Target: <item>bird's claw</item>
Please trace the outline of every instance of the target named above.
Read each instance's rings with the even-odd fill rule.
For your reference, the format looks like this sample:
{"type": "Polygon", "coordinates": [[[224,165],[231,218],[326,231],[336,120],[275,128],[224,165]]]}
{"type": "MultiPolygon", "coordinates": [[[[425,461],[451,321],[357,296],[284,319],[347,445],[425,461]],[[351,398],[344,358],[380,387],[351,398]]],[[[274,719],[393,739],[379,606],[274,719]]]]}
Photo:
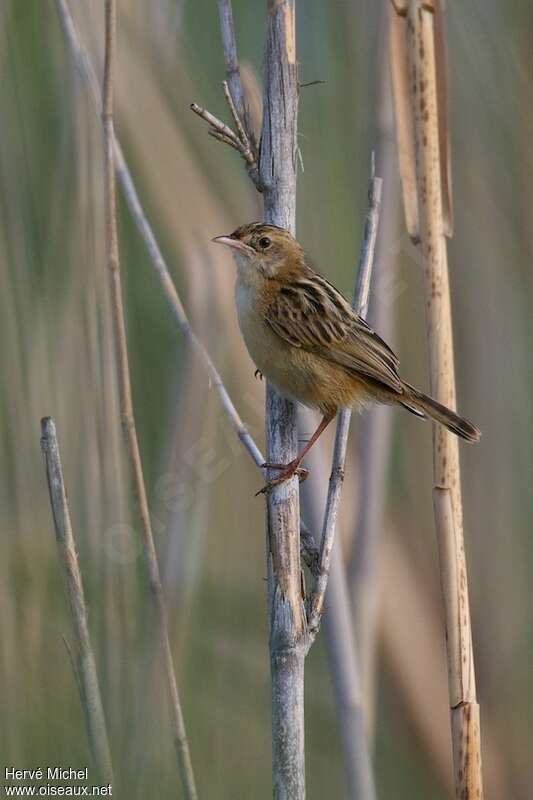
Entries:
{"type": "Polygon", "coordinates": [[[262,468],[278,469],[283,471],[275,478],[270,479],[256,494],[255,496],[262,494],[267,494],[276,486],[290,479],[295,475],[297,475],[301,484],[309,476],[309,469],[291,464],[287,464],[263,463],[262,468]]]}

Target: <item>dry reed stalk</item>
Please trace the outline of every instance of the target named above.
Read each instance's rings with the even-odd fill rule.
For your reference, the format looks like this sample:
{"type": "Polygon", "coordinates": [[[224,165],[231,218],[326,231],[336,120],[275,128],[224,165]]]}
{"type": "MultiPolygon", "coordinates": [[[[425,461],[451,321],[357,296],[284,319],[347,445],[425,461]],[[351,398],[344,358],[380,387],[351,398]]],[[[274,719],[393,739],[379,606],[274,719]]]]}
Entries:
{"type": "Polygon", "coordinates": [[[102,96],[102,118],[104,138],[104,177],[107,256],[115,333],[115,347],[121,411],[121,418],[141,524],[143,547],[163,650],[165,673],[170,704],[172,729],[183,790],[187,800],[196,800],[197,795],[189,748],[178,689],[169,637],[167,615],[150,518],[141,458],[135,425],[128,358],[127,342],[122,293],[116,212],[115,173],[115,143],[113,119],[113,86],[116,38],[116,0],[106,0],[105,11],[105,57],[102,96]]]}
{"type": "MultiPolygon", "coordinates": [[[[440,402],[454,409],[456,397],[453,358],[453,343],[446,238],[451,229],[451,201],[449,197],[447,138],[443,133],[446,109],[439,105],[447,95],[438,71],[442,62],[443,32],[439,25],[440,3],[409,0],[406,10],[407,40],[411,116],[413,123],[420,235],[425,283],[427,332],[430,360],[430,382],[432,395],[440,402]],[[435,36],[436,18],[439,35],[435,36]]],[[[458,440],[441,426],[435,425],[433,431],[436,530],[439,544],[440,565],[446,621],[449,682],[456,794],[458,798],[482,798],[482,788],[479,715],[476,693],[464,542],[458,440]]]]}
{"type": "MultiPolygon", "coordinates": [[[[276,800],[303,800],[305,795],[304,703],[304,667],[307,648],[307,620],[302,594],[300,555],[299,482],[296,476],[271,490],[267,496],[268,617],[272,689],[273,785],[276,800]]],[[[267,7],[267,35],[263,71],[263,121],[259,167],[263,187],[265,220],[281,226],[295,233],[298,82],[296,53],[294,0],[269,0],[267,7]]],[[[298,443],[295,404],[277,394],[272,385],[267,385],[266,416],[267,460],[274,463],[288,463],[297,455],[298,443]]]]}
{"type": "MultiPolygon", "coordinates": [[[[447,671],[445,649],[441,628],[442,614],[432,586],[428,580],[421,580],[420,569],[405,548],[404,535],[389,523],[390,534],[385,538],[383,550],[383,584],[387,589],[383,596],[380,628],[382,656],[385,670],[390,677],[400,710],[414,736],[423,758],[430,767],[445,792],[454,795],[454,775],[450,769],[447,700],[447,671]]],[[[497,729],[490,719],[484,719],[484,776],[492,798],[504,798],[511,783],[508,760],[503,752],[497,729]]]]}
{"type": "Polygon", "coordinates": [[[41,420],[41,446],[44,456],[51,505],[58,548],[63,568],[76,646],[76,656],[73,661],[79,688],[89,742],[100,779],[113,785],[113,771],[106,726],[94,656],[88,626],[87,610],[72,528],[63,475],[55,424],[52,418],[46,417],[41,420]]]}
{"type": "Polygon", "coordinates": [[[462,660],[469,648],[471,653],[471,633],[466,582],[464,556],[456,553],[457,541],[450,488],[436,486],[433,492],[435,516],[441,569],[441,580],[446,620],[446,638],[448,657],[448,674],[451,702],[451,716],[456,796],[462,800],[477,800],[483,796],[481,765],[481,739],[479,709],[475,693],[473,658],[465,664],[462,660]]]}

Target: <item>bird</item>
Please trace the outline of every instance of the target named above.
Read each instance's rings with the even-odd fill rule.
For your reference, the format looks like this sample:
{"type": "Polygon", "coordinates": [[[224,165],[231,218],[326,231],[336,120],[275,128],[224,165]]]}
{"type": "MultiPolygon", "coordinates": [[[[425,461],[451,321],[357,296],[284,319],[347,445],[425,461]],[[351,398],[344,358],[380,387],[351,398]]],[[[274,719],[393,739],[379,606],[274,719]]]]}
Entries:
{"type": "Polygon", "coordinates": [[[310,266],[302,247],[289,231],[273,224],[253,222],[241,226],[228,235],[216,236],[212,241],[230,248],[237,266],[235,298],[239,326],[247,349],[257,369],[255,374],[264,375],[282,395],[321,412],[323,419],[304,447],[293,460],[286,464],[264,463],[264,467],[278,470],[278,475],[269,481],[262,491],[266,491],[297,474],[304,480],[308,472],[301,467],[302,460],[343,406],[360,410],[372,402],[399,405],[419,417],[433,420],[469,443],[480,440],[480,430],[469,421],[406,382],[399,374],[399,360],[391,348],[351,306],[335,286],[310,266]]]}

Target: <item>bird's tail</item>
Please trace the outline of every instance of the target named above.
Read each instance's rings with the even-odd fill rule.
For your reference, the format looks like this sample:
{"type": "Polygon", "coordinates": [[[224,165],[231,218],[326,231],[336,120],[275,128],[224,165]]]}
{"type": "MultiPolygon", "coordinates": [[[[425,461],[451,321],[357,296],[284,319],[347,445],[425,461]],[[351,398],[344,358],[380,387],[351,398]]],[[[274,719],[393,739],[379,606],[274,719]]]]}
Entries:
{"type": "Polygon", "coordinates": [[[439,423],[458,436],[469,442],[478,442],[481,436],[480,430],[468,420],[460,416],[435,400],[403,382],[403,395],[400,402],[408,411],[424,418],[428,417],[434,421],[439,423]]]}

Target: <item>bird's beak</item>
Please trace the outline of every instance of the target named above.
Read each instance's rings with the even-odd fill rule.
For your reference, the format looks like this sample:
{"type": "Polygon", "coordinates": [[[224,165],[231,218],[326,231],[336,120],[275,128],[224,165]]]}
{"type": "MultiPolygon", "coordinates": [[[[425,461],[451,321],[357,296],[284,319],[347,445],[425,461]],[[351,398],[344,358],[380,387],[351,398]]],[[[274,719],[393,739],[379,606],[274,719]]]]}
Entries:
{"type": "Polygon", "coordinates": [[[241,241],[230,236],[223,235],[215,237],[211,240],[212,242],[222,244],[248,255],[253,254],[253,249],[241,241]]]}

